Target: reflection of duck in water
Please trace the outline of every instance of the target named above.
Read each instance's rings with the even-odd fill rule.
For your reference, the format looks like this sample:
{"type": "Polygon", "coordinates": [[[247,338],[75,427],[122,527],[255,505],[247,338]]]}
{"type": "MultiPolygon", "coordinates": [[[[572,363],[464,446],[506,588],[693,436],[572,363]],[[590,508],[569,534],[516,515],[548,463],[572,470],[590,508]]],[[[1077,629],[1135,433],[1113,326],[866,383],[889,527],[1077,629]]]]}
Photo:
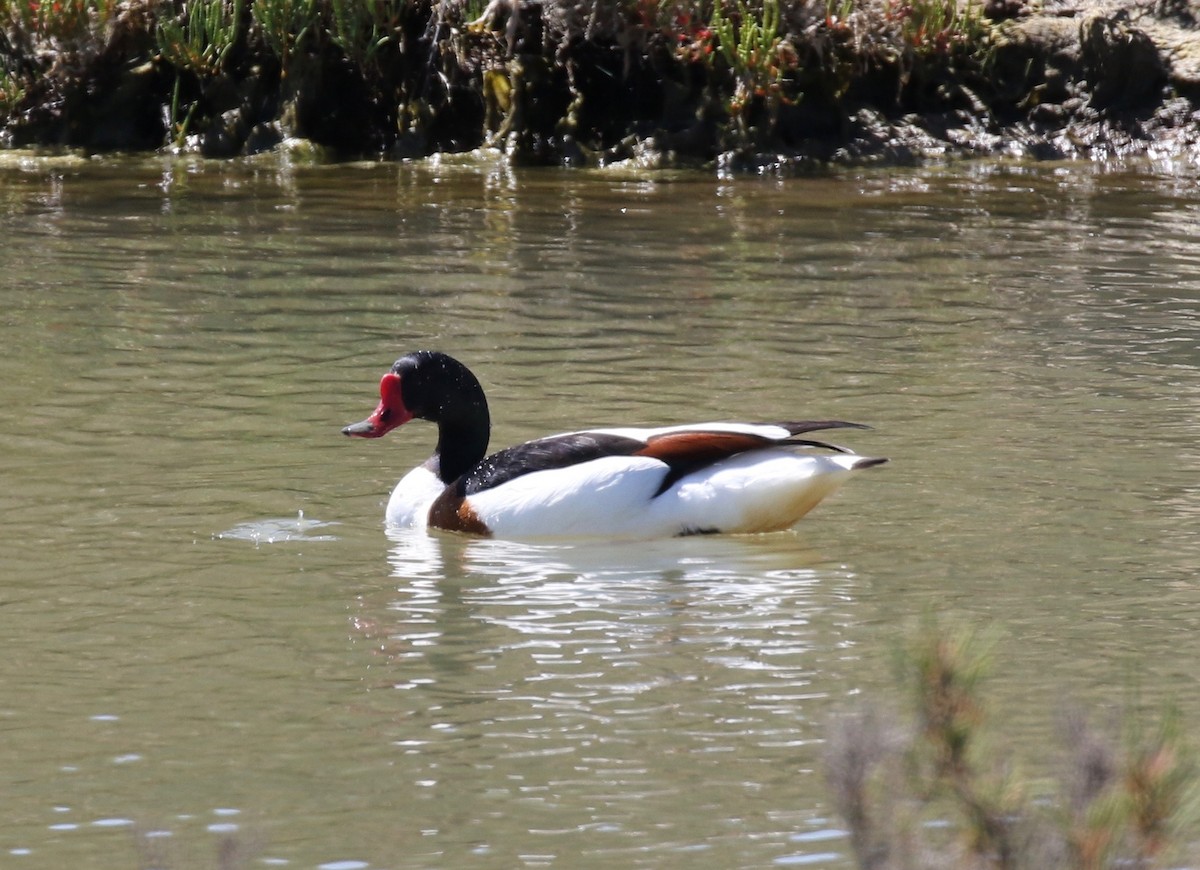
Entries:
{"type": "Polygon", "coordinates": [[[834,445],[798,437],[816,430],[867,427],[842,421],[814,421],[765,424],[724,422],[654,428],[608,428],[566,433],[531,441],[485,456],[490,434],[490,417],[484,393],[476,377],[459,362],[440,352],[418,351],[398,360],[380,382],[381,401],[370,417],[343,430],[346,435],[375,438],[417,417],[437,424],[439,436],[433,456],[398,482],[385,511],[388,523],[401,526],[431,527],[506,538],[585,537],[644,539],[700,533],[741,533],[775,531],[791,526],[855,472],[887,460],[858,456],[834,445]],[[831,454],[811,453],[803,448],[824,448],[831,454]]]}

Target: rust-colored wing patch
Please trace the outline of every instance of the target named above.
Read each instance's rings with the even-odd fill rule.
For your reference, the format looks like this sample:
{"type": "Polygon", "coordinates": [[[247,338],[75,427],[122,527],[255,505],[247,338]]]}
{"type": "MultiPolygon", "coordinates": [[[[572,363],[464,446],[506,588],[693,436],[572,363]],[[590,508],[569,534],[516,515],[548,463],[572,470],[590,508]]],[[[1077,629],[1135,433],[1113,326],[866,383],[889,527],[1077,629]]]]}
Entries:
{"type": "Polygon", "coordinates": [[[635,451],[635,455],[646,456],[658,459],[672,466],[680,465],[701,466],[749,450],[764,448],[778,442],[765,437],[750,433],[710,431],[685,431],[660,435],[649,440],[643,449],[635,451]]]}
{"type": "Polygon", "coordinates": [[[661,495],[681,479],[691,473],[728,457],[750,450],[759,449],[778,443],[769,438],[749,433],[712,431],[684,431],[661,435],[652,438],[634,454],[657,459],[667,464],[669,468],[654,495],[661,495]]]}

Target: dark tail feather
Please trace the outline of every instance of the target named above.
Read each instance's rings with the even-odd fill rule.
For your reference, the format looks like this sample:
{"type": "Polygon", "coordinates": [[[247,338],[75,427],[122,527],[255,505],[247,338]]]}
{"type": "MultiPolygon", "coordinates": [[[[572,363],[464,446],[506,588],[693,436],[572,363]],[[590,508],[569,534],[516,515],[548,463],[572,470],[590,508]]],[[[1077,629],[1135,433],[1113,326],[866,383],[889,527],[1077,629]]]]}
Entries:
{"type": "Polygon", "coordinates": [[[770,424],[779,426],[788,430],[791,435],[797,435],[809,432],[821,430],[841,428],[870,429],[871,427],[864,424],[835,420],[827,420],[825,421],[803,421],[781,422],[770,424]]]}
{"type": "Polygon", "coordinates": [[[783,444],[810,447],[824,449],[839,453],[849,454],[855,451],[828,442],[806,439],[789,439],[783,442],[777,442],[783,444]]]}
{"type": "Polygon", "coordinates": [[[880,465],[887,463],[889,460],[886,458],[863,457],[853,465],[855,471],[880,465]]]}

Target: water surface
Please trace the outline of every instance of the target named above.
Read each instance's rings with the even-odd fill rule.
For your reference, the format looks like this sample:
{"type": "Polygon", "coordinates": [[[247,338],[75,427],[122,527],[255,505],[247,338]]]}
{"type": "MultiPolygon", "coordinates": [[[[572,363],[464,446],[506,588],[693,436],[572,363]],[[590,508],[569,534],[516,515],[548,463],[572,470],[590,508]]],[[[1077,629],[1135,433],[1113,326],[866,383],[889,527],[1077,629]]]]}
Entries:
{"type": "Polygon", "coordinates": [[[0,439],[1,621],[0,768],[7,774],[4,866],[212,866],[220,838],[232,836],[252,866],[366,868],[564,866],[846,866],[847,843],[829,807],[818,763],[829,715],[862,696],[896,700],[891,654],[927,612],[999,631],[992,708],[1006,738],[1037,762],[1050,755],[1064,704],[1156,710],[1170,700],[1197,722],[1200,417],[1200,194],[1189,168],[996,165],[862,172],[791,181],[507,170],[483,159],[343,167],[7,158],[0,170],[0,439]],[[342,438],[338,430],[374,407],[378,377],[401,352],[426,346],[448,350],[475,368],[492,400],[496,445],[578,426],[831,416],[874,425],[841,439],[893,462],[856,480],[789,534],[623,545],[520,544],[384,532],[382,507],[394,479],[431,451],[433,430],[416,422],[375,443],[342,438]]]}

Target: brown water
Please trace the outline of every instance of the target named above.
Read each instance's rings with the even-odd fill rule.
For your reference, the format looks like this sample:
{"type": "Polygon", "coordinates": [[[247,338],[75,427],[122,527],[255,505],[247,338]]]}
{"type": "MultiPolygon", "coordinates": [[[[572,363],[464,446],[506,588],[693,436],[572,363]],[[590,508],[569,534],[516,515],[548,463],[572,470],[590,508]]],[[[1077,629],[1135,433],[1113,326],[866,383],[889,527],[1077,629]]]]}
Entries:
{"type": "Polygon", "coordinates": [[[0,166],[0,440],[0,768],[5,780],[0,865],[18,867],[214,867],[219,840],[231,834],[252,865],[309,868],[846,866],[847,842],[830,810],[818,764],[828,716],[861,695],[895,701],[890,656],[928,610],[999,632],[990,696],[1005,739],[1036,765],[1050,754],[1065,698],[1090,707],[1157,709],[1169,700],[1198,723],[1200,448],[1200,189],[1189,167],[982,166],[860,173],[786,182],[503,170],[485,160],[349,167],[22,159],[9,154],[0,166]],[[585,425],[835,416],[876,426],[843,440],[894,462],[858,479],[789,534],[610,546],[538,545],[384,534],[381,507],[394,480],[431,450],[433,431],[415,423],[377,443],[346,440],[337,431],[373,407],[378,377],[403,350],[446,349],[474,366],[493,400],[496,445],[585,425]]]}

